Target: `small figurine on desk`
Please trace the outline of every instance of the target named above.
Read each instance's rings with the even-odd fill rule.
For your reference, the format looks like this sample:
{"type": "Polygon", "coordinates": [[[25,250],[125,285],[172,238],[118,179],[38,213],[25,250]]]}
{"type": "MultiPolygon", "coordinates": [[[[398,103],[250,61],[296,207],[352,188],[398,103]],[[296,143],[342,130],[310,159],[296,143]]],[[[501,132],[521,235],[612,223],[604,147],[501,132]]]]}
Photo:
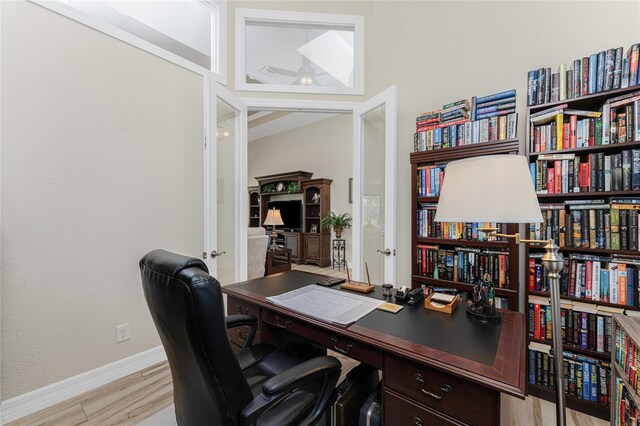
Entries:
{"type": "Polygon", "coordinates": [[[501,315],[496,311],[495,302],[495,295],[493,283],[491,281],[491,276],[487,273],[485,273],[482,279],[479,280],[477,285],[474,286],[473,297],[473,302],[467,309],[467,314],[472,317],[483,321],[499,323],[501,320],[501,315]]]}

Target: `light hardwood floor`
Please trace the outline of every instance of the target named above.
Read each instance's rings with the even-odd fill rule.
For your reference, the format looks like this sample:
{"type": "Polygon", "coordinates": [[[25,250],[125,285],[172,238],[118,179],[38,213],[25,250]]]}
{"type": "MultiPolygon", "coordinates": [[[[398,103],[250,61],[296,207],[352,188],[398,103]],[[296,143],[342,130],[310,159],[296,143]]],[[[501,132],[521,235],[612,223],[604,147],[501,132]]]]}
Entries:
{"type": "MultiPolygon", "coordinates": [[[[11,423],[6,426],[43,425],[62,425],[66,426],[81,425],[127,425],[144,424],[144,426],[168,426],[175,425],[172,407],[173,395],[170,370],[165,362],[128,376],[96,389],[11,423]]],[[[503,394],[501,401],[501,425],[521,425],[550,426],[555,424],[555,404],[533,397],[527,397],[524,401],[503,394]]],[[[567,409],[567,425],[584,426],[605,426],[609,422],[567,409]]],[[[329,268],[319,268],[308,265],[294,265],[294,269],[320,273],[335,276],[346,276],[345,272],[334,271],[329,268]]],[[[338,354],[331,353],[342,361],[343,367],[342,378],[352,368],[357,365],[356,361],[338,354]]]]}

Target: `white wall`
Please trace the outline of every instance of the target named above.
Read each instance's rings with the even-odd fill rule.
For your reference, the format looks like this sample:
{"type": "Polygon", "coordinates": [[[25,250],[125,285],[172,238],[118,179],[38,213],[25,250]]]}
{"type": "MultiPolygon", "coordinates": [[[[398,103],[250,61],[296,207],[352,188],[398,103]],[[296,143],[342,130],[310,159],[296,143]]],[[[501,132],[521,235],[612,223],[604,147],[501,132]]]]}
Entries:
{"type": "MultiPolygon", "coordinates": [[[[314,173],[312,178],[326,178],[333,179],[331,187],[331,210],[337,213],[352,213],[352,204],[348,203],[348,181],[352,176],[352,152],[351,148],[352,134],[352,115],[339,115],[334,117],[254,141],[249,144],[248,157],[248,181],[250,186],[259,185],[254,177],[286,172],[301,170],[314,173]]],[[[351,260],[351,243],[352,229],[343,231],[343,237],[346,241],[347,247],[347,261],[351,260]]]]}
{"type": "Polygon", "coordinates": [[[160,344],[142,293],[137,261],[149,250],[161,247],[197,257],[203,250],[203,172],[202,149],[203,107],[202,80],[199,76],[29,2],[1,2],[2,76],[1,217],[2,343],[2,401],[134,354],[160,344]],[[132,340],[116,345],[116,325],[130,323],[132,340]]]}
{"type": "Polygon", "coordinates": [[[371,16],[364,22],[370,36],[367,40],[365,70],[367,98],[393,85],[397,85],[398,124],[397,177],[398,258],[396,283],[408,283],[411,275],[411,207],[409,154],[413,149],[416,114],[441,107],[445,103],[477,95],[481,96],[513,88],[518,89],[519,137],[524,145],[527,71],[548,66],[554,70],[563,62],[569,64],[575,59],[612,47],[624,46],[625,50],[632,44],[640,41],[640,1],[617,2],[613,1],[581,2],[567,1],[528,1],[430,2],[374,1],[371,16]]]}

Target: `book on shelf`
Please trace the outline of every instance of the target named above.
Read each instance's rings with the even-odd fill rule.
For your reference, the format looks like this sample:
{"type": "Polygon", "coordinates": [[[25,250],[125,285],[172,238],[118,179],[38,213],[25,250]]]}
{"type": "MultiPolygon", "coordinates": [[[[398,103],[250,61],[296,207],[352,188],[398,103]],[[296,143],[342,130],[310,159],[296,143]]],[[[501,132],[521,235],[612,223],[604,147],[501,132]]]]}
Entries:
{"type": "Polygon", "coordinates": [[[533,106],[570,99],[574,99],[597,93],[640,85],[640,44],[634,44],[625,51],[623,47],[610,48],[572,61],[568,65],[564,63],[559,65],[556,72],[552,73],[551,68],[539,68],[528,72],[527,79],[527,106],[533,106]]]}
{"type": "Polygon", "coordinates": [[[633,392],[633,390],[629,390],[623,380],[617,377],[616,378],[612,393],[615,392],[615,407],[612,407],[613,413],[612,425],[617,426],[634,425],[638,425],[640,420],[640,412],[629,392],[633,392]]]}
{"type": "MultiPolygon", "coordinates": [[[[610,400],[611,368],[610,362],[564,350],[563,353],[564,391],[566,395],[586,401],[607,406],[610,400]]],[[[528,383],[534,385],[552,390],[555,390],[555,372],[554,355],[549,345],[536,342],[530,342],[528,348],[528,383]]]]}
{"type": "MultiPolygon", "coordinates": [[[[640,307],[640,293],[639,282],[640,260],[613,256],[599,256],[571,253],[564,261],[565,268],[560,284],[560,295],[578,299],[582,299],[586,302],[599,302],[617,305],[621,307],[640,307]]],[[[529,291],[547,293],[549,289],[549,283],[541,260],[542,254],[535,254],[529,257],[527,282],[529,291]]]]}
{"type": "Polygon", "coordinates": [[[444,177],[446,167],[446,163],[417,167],[417,195],[421,197],[434,197],[440,195],[440,190],[444,177]]]}
{"type": "Polygon", "coordinates": [[[516,94],[515,90],[508,91],[482,97],[473,97],[471,102],[465,99],[447,104],[440,109],[423,113],[416,118],[416,131],[414,135],[414,152],[427,151],[516,138],[517,132],[516,94]]]}
{"type": "MultiPolygon", "coordinates": [[[[611,312],[607,310],[601,310],[595,305],[561,299],[561,318],[562,340],[563,344],[584,350],[601,353],[605,355],[609,355],[612,349],[612,321],[611,312]]],[[[548,298],[529,296],[528,309],[529,307],[528,336],[533,339],[545,341],[551,344],[552,338],[551,306],[548,298]]]]}
{"type": "Polygon", "coordinates": [[[493,222],[437,222],[434,220],[437,208],[437,203],[420,203],[420,207],[417,211],[417,237],[436,238],[455,240],[482,241],[504,241],[503,237],[499,237],[492,235],[488,235],[478,229],[482,228],[498,228],[500,233],[507,233],[507,225],[493,222]]]}
{"type": "Polygon", "coordinates": [[[416,248],[417,265],[415,275],[475,285],[485,273],[489,274],[495,286],[499,288],[509,288],[509,251],[483,249],[463,247],[443,248],[438,245],[432,245],[418,244],[416,248]]]}
{"type": "Polygon", "coordinates": [[[637,343],[633,341],[623,327],[616,327],[614,339],[615,339],[614,362],[619,366],[628,382],[634,386],[628,391],[633,392],[637,395],[640,393],[640,378],[637,372],[640,367],[640,351],[637,343]]]}
{"type": "Polygon", "coordinates": [[[623,191],[635,191],[640,190],[640,149],[631,149],[612,154],[601,152],[580,155],[570,154],[541,155],[537,157],[535,162],[530,162],[530,172],[535,189],[538,194],[557,194],[623,191]]]}

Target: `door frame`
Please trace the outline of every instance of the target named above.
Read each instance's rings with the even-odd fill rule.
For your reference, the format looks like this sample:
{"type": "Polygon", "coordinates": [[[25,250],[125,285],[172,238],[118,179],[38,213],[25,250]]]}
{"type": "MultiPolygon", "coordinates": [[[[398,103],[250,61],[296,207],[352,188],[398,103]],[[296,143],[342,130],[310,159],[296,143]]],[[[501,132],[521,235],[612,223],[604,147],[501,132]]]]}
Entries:
{"type": "MultiPolygon", "coordinates": [[[[384,249],[389,249],[392,255],[384,256],[384,283],[396,284],[396,243],[397,239],[396,214],[396,192],[397,112],[397,89],[394,85],[361,103],[353,112],[353,225],[352,259],[362,259],[363,242],[362,223],[363,168],[364,115],[385,104],[385,168],[384,185],[385,189],[384,202],[385,225],[384,230],[384,249]]],[[[362,270],[364,265],[359,262],[352,261],[353,275],[356,280],[363,281],[362,270]]]]}
{"type": "Polygon", "coordinates": [[[247,226],[243,219],[248,215],[248,200],[242,196],[247,191],[247,168],[248,164],[247,155],[248,146],[247,137],[248,126],[247,117],[247,105],[238,97],[210,77],[205,76],[203,85],[204,105],[204,231],[204,260],[213,276],[217,276],[217,263],[210,255],[213,250],[224,250],[224,246],[219,248],[217,238],[217,193],[218,189],[217,180],[217,139],[216,135],[217,123],[217,102],[218,98],[225,102],[238,111],[239,115],[235,122],[236,148],[234,152],[234,167],[235,173],[234,186],[235,198],[234,203],[235,217],[241,218],[235,221],[234,238],[234,257],[235,282],[247,280],[247,226]]]}
{"type": "MultiPolygon", "coordinates": [[[[388,110],[392,110],[393,114],[387,114],[385,122],[385,161],[391,165],[386,170],[393,171],[391,177],[385,172],[385,188],[393,188],[388,192],[391,198],[385,198],[392,201],[385,203],[385,218],[395,218],[395,186],[397,122],[396,86],[392,86],[367,101],[354,102],[344,101],[290,99],[278,98],[258,98],[240,97],[241,101],[251,110],[260,109],[279,111],[314,112],[352,114],[355,123],[357,112],[365,108],[365,112],[374,109],[383,104],[387,105],[388,110]],[[392,141],[392,148],[387,141],[392,141]],[[391,180],[394,186],[389,187],[391,180]],[[374,105],[373,107],[366,109],[370,105],[374,105]]],[[[362,184],[360,177],[356,178],[356,171],[361,174],[360,153],[358,148],[358,163],[356,168],[356,145],[356,133],[354,128],[352,143],[354,151],[353,186],[353,202],[352,206],[353,228],[353,243],[351,249],[352,259],[359,259],[361,255],[362,235],[359,225],[361,218],[361,210],[355,207],[361,207],[362,184]]],[[[395,283],[395,271],[396,229],[389,234],[390,242],[388,246],[394,253],[390,266],[385,265],[385,271],[389,270],[390,278],[387,282],[395,283]]],[[[354,262],[352,266],[354,280],[362,280],[360,262],[354,262]]],[[[245,148],[245,161],[242,165],[246,184],[248,172],[248,164],[246,160],[246,154],[248,150],[248,140],[245,148]]],[[[244,205],[243,212],[247,211],[248,197],[242,197],[244,205]]],[[[385,231],[385,244],[387,237],[385,231]]]]}

